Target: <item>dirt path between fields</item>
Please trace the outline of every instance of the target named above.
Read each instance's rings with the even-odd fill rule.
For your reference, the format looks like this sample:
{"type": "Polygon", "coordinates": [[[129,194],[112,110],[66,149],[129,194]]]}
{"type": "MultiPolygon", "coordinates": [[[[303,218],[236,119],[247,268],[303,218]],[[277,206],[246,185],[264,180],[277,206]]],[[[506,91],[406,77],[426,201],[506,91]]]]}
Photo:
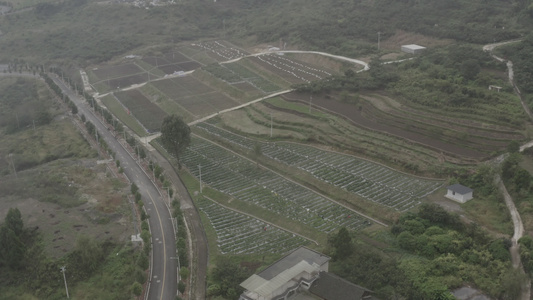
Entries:
{"type": "MultiPolygon", "coordinates": [[[[509,250],[511,255],[513,268],[518,270],[523,274],[525,274],[520,257],[518,240],[524,235],[524,227],[519,213],[500,176],[501,175],[496,175],[495,181],[504,198],[505,203],[509,210],[514,226],[514,233],[512,239],[512,245],[509,250]]],[[[529,108],[522,98],[519,90],[515,83],[514,78],[513,64],[510,60],[506,60],[497,56],[492,54],[492,50],[496,47],[510,43],[522,41],[520,40],[493,44],[485,45],[482,50],[490,52],[492,57],[501,62],[506,62],[508,72],[509,80],[521,102],[522,106],[532,121],[533,120],[533,116],[529,108]]],[[[528,278],[522,285],[522,291],[521,300],[531,300],[531,280],[528,278]]],[[[526,144],[520,148],[520,152],[525,148],[526,144]]]]}
{"type": "MultiPolygon", "coordinates": [[[[523,224],[520,215],[517,210],[515,205],[504,184],[499,175],[496,175],[495,181],[500,191],[504,197],[505,204],[508,208],[513,222],[514,228],[514,233],[511,239],[512,245],[509,250],[511,255],[513,268],[519,270],[523,274],[525,274],[521,260],[519,252],[519,247],[518,240],[523,236],[524,230],[523,224]]],[[[528,279],[522,286],[522,291],[521,300],[530,300],[531,288],[531,280],[528,279]]]]}

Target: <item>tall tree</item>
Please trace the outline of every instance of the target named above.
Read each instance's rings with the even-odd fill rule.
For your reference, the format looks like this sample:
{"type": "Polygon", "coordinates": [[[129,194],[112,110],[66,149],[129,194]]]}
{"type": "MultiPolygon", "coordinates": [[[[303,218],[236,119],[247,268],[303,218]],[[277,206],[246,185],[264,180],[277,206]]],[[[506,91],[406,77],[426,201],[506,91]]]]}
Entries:
{"type": "Polygon", "coordinates": [[[10,208],[6,217],[5,222],[0,228],[0,266],[5,265],[13,269],[17,269],[22,263],[27,248],[25,244],[20,240],[23,233],[23,223],[20,211],[16,208],[10,208]]]}
{"type": "Polygon", "coordinates": [[[339,231],[333,238],[332,243],[335,248],[335,255],[337,259],[343,259],[351,255],[353,250],[353,248],[352,239],[348,230],[344,227],[342,227],[339,231]]]}
{"type": "Polygon", "coordinates": [[[20,210],[17,208],[10,208],[6,216],[4,226],[5,226],[10,229],[14,232],[16,236],[20,237],[23,231],[23,221],[22,219],[20,210]]]}
{"type": "Polygon", "coordinates": [[[216,267],[212,271],[212,277],[214,282],[218,287],[216,292],[227,299],[237,299],[244,289],[238,285],[251,275],[251,271],[228,259],[221,259],[217,262],[216,267]]]}
{"type": "Polygon", "coordinates": [[[182,151],[187,148],[190,144],[190,128],[179,116],[175,115],[171,115],[166,117],[163,121],[161,128],[161,140],[163,145],[166,149],[168,151],[175,156],[178,162],[178,166],[181,167],[179,157],[182,151]]]}
{"type": "Polygon", "coordinates": [[[13,269],[17,269],[22,262],[26,249],[25,245],[23,244],[13,231],[5,226],[1,226],[0,229],[0,266],[5,265],[13,269]]]}

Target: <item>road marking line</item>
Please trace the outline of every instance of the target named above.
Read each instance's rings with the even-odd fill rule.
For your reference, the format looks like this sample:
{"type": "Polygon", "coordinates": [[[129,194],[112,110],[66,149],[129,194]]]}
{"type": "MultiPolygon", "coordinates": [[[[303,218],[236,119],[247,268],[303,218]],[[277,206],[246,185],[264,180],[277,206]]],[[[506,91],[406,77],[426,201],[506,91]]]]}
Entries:
{"type": "MultiPolygon", "coordinates": [[[[164,288],[165,284],[166,272],[167,259],[166,250],[166,245],[164,232],[160,215],[156,205],[154,205],[154,207],[158,216],[158,218],[160,225],[161,231],[163,235],[162,236],[163,242],[162,240],[163,246],[163,252],[164,250],[163,256],[164,260],[163,267],[163,276],[161,290],[160,300],[163,300],[164,288]]],[[[150,193],[148,191],[148,195],[153,202],[154,200],[150,193]]]]}

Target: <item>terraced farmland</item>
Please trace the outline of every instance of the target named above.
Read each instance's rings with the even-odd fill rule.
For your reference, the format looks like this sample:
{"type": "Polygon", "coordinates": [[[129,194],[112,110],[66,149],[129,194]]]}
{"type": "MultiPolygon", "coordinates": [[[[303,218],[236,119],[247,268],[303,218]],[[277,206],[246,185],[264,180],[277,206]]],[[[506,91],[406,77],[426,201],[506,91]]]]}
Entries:
{"type": "Polygon", "coordinates": [[[105,66],[97,68],[95,68],[89,71],[95,74],[98,78],[102,80],[106,80],[120,77],[129,76],[136,74],[143,73],[143,71],[139,67],[132,63],[128,63],[126,64],[109,66],[105,66]]]}
{"type": "Polygon", "coordinates": [[[212,64],[204,68],[206,71],[232,85],[247,83],[263,93],[272,93],[281,90],[281,88],[252,71],[236,62],[235,63],[221,64],[212,64]]]}
{"type": "Polygon", "coordinates": [[[115,95],[120,102],[142,125],[148,133],[154,132],[159,130],[163,119],[168,115],[163,110],[153,103],[148,100],[142,93],[137,90],[128,90],[115,93],[115,95]]]}
{"type": "Polygon", "coordinates": [[[212,41],[210,42],[203,42],[194,44],[191,46],[199,48],[208,53],[208,55],[218,61],[225,61],[240,58],[249,54],[244,51],[234,47],[228,45],[222,41],[212,41]]]}
{"type": "Polygon", "coordinates": [[[196,118],[204,116],[239,105],[239,104],[232,99],[204,84],[191,76],[185,76],[181,77],[178,77],[155,81],[149,83],[152,85],[164,94],[170,99],[178,104],[186,110],[196,118]]]}
{"type": "MultiPolygon", "coordinates": [[[[262,154],[270,158],[305,171],[311,174],[318,179],[353,193],[365,199],[390,207],[399,211],[405,211],[414,207],[420,203],[420,199],[442,186],[442,181],[419,178],[400,173],[381,165],[351,156],[321,150],[313,147],[291,143],[264,143],[260,143],[262,154]]],[[[258,141],[226,131],[206,122],[195,125],[199,128],[212,135],[249,150],[253,150],[258,141]]]]}
{"type": "Polygon", "coordinates": [[[316,80],[323,79],[332,75],[332,74],[324,70],[315,68],[309,65],[301,63],[286,56],[275,54],[265,54],[250,58],[256,63],[286,80],[287,81],[294,84],[301,83],[307,83],[316,80]]]}
{"type": "Polygon", "coordinates": [[[224,254],[228,253],[235,254],[270,253],[284,253],[308,242],[303,238],[246,215],[235,212],[201,196],[197,203],[200,210],[206,214],[217,235],[217,243],[220,251],[224,254]]]}
{"type": "Polygon", "coordinates": [[[307,225],[323,232],[331,232],[343,226],[352,230],[357,230],[371,225],[370,221],[354,212],[323,197],[300,185],[286,179],[268,170],[259,167],[254,163],[234,154],[215,144],[199,138],[193,138],[191,146],[185,151],[181,158],[181,162],[188,168],[193,175],[199,178],[201,169],[202,182],[219,191],[228,194],[237,199],[270,211],[278,215],[307,225]]]}

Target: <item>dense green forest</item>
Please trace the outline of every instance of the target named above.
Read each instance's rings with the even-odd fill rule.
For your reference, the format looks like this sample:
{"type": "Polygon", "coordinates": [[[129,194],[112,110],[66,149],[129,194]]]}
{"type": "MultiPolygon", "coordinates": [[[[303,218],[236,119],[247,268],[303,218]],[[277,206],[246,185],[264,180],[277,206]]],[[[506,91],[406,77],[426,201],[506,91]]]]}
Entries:
{"type": "Polygon", "coordinates": [[[439,206],[432,204],[423,204],[417,212],[404,214],[390,230],[394,239],[390,240],[392,247],[384,252],[379,252],[363,243],[350,242],[339,244],[339,240],[349,241],[350,237],[340,231],[331,238],[334,261],[332,265],[333,271],[342,276],[376,291],[384,299],[397,299],[398,295],[410,299],[455,299],[448,290],[470,284],[499,299],[515,299],[520,291],[521,277],[511,267],[509,251],[510,240],[491,237],[474,223],[464,224],[457,215],[449,213],[439,206]],[[340,246],[352,248],[344,255],[339,255],[340,246]]]}
{"type": "Polygon", "coordinates": [[[458,0],[441,1],[435,0],[386,0],[370,1],[364,0],[312,1],[252,0],[198,1],[188,0],[180,1],[175,5],[142,9],[126,5],[95,4],[95,0],[40,3],[32,10],[21,11],[4,16],[0,21],[3,35],[0,41],[1,57],[30,59],[40,63],[44,60],[74,60],[81,64],[104,61],[138,47],[155,44],[174,43],[202,38],[223,37],[234,41],[238,44],[274,43],[287,42],[289,47],[296,47],[342,54],[354,57],[369,54],[376,53],[377,36],[380,31],[382,42],[393,36],[398,29],[440,38],[447,38],[470,43],[485,43],[520,38],[533,27],[533,8],[528,0],[478,0],[474,1],[458,0]]]}
{"type": "Polygon", "coordinates": [[[260,41],[275,41],[281,38],[297,44],[305,43],[315,49],[359,55],[374,51],[375,47],[357,43],[361,41],[376,43],[378,31],[384,39],[393,35],[397,29],[401,29],[441,38],[448,38],[471,43],[485,43],[506,40],[522,36],[532,25],[531,7],[528,1],[502,1],[498,0],[474,1],[403,0],[405,1],[391,0],[365,1],[349,0],[331,2],[330,1],[254,1],[250,6],[269,13],[254,14],[253,11],[242,20],[232,19],[231,33],[240,35],[244,27],[247,33],[254,32],[260,41]]]}

